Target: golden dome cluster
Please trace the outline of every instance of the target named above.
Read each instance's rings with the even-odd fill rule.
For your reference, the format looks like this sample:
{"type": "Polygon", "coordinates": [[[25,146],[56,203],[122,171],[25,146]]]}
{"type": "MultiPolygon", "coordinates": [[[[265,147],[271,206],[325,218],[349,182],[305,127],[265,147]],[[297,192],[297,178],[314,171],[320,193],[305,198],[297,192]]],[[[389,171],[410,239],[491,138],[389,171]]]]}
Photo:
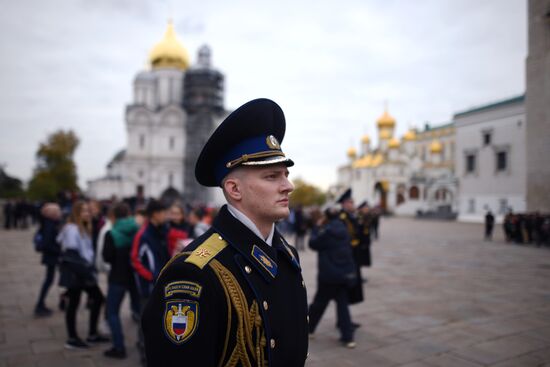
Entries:
{"type": "Polygon", "coordinates": [[[173,23],[169,20],[167,29],[162,40],[154,46],[150,53],[149,61],[150,61],[152,68],[176,68],[182,70],[188,69],[190,62],[189,56],[187,51],[179,41],[174,29],[173,23]]]}
{"type": "MultiPolygon", "coordinates": [[[[388,145],[380,145],[387,147],[381,149],[400,149],[402,143],[412,142],[417,139],[416,130],[411,128],[402,136],[401,141],[395,137],[393,135],[396,123],[396,119],[388,113],[387,107],[384,112],[377,120],[378,134],[379,141],[383,141],[388,145]]],[[[361,157],[358,157],[357,151],[354,147],[350,147],[347,151],[347,156],[354,161],[354,167],[371,167],[381,163],[382,161],[382,156],[378,157],[374,159],[375,155],[371,155],[370,148],[362,148],[361,157]],[[362,151],[366,149],[367,151],[362,151]]],[[[361,142],[364,146],[370,144],[371,140],[369,135],[366,134],[361,137],[361,142]]]]}

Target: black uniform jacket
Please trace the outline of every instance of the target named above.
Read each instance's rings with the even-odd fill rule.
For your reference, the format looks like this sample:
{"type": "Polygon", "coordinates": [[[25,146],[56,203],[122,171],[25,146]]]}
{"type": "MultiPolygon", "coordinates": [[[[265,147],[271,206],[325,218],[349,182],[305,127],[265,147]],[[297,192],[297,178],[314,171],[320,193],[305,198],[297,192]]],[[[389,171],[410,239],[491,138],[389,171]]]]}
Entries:
{"type": "Polygon", "coordinates": [[[360,266],[364,264],[365,256],[365,252],[363,246],[361,246],[361,229],[358,221],[356,217],[342,210],[339,217],[345,225],[350,236],[353,253],[353,255],[356,265],[357,278],[358,280],[353,287],[349,288],[348,295],[349,304],[356,304],[362,302],[364,299],[362,282],[359,280],[361,279],[360,266]]]}
{"type": "Polygon", "coordinates": [[[273,366],[282,367],[303,366],[307,357],[308,341],[307,297],[297,253],[276,230],[271,248],[231,214],[224,206],[208,231],[192,243],[180,254],[172,259],[161,272],[142,317],[142,322],[148,366],[186,365],[191,366],[273,366]]]}

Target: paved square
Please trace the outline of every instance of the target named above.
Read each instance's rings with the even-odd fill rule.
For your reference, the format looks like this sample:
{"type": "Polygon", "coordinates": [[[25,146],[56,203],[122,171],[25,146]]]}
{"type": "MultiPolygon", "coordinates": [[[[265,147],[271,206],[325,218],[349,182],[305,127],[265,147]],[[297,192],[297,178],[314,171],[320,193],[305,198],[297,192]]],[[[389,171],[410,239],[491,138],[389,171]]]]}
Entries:
{"type": "MultiPolygon", "coordinates": [[[[330,306],[320,324],[314,339],[310,339],[310,355],[307,366],[372,366],[376,367],[397,366],[418,367],[442,366],[449,367],[500,366],[550,366],[550,250],[504,243],[499,225],[494,242],[484,242],[482,225],[395,218],[382,218],[381,239],[373,243],[373,268],[362,270],[369,280],[365,288],[366,302],[352,307],[353,319],[363,325],[356,333],[357,349],[349,350],[338,345],[334,305],[330,306]]],[[[136,325],[131,321],[127,301],[123,306],[123,318],[129,358],[123,361],[109,360],[101,354],[108,346],[96,346],[87,351],[70,351],[63,348],[66,335],[62,313],[58,311],[49,319],[33,319],[33,309],[45,269],[40,264],[40,256],[32,251],[32,231],[0,231],[0,366],[139,366],[135,345],[136,325]]],[[[316,254],[308,249],[301,256],[310,301],[315,293],[316,254]]],[[[83,307],[78,316],[80,336],[86,336],[87,312],[83,307]]],[[[50,308],[57,305],[59,288],[53,287],[47,301],[50,308]]]]}

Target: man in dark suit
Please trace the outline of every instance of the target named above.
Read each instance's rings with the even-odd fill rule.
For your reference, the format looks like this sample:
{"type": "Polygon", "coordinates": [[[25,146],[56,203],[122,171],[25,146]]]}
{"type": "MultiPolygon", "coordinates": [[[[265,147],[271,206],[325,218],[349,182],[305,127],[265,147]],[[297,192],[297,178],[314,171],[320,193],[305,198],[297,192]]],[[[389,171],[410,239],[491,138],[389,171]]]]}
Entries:
{"type": "Polygon", "coordinates": [[[275,227],[275,222],[288,216],[289,193],[294,189],[288,178],[288,168],[294,164],[282,151],[280,146],[285,130],[284,114],[278,104],[266,99],[258,99],[247,103],[228,116],[216,130],[205,145],[196,164],[195,176],[201,185],[221,187],[227,202],[221,209],[211,228],[187,247],[166,266],[161,273],[142,317],[148,366],[166,366],[174,364],[197,366],[303,366],[307,357],[308,339],[307,297],[297,251],[287,243],[275,227]]]}

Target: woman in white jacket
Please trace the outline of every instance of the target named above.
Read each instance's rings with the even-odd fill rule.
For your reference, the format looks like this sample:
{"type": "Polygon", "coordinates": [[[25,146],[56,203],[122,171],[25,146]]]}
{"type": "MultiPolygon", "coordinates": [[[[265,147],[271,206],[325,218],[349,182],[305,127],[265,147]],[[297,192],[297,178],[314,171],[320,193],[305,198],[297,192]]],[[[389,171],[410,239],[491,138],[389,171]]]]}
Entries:
{"type": "Polygon", "coordinates": [[[91,238],[91,218],[88,205],[82,200],[74,204],[69,221],[58,235],[57,239],[62,249],[60,286],[67,288],[68,304],[66,308],[65,320],[68,334],[68,339],[64,347],[71,349],[78,348],[88,348],[88,344],[79,338],[76,329],[76,316],[82,291],[88,294],[90,309],[89,334],[86,340],[89,343],[105,342],[110,340],[97,333],[97,326],[101,308],[104,301],[104,297],[97,284],[97,272],[94,265],[94,251],[91,238]]]}

